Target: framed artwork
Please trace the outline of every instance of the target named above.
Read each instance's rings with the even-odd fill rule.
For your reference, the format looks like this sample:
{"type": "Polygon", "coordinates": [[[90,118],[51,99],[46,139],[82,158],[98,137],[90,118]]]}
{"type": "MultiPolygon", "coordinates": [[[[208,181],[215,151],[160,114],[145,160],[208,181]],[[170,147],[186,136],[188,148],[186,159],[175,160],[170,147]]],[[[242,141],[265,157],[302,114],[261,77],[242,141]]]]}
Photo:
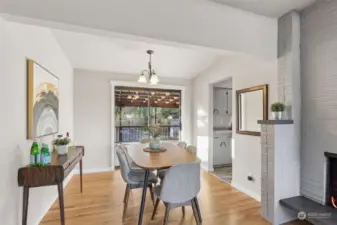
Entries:
{"type": "Polygon", "coordinates": [[[54,75],[33,60],[27,59],[27,79],[28,83],[27,88],[27,135],[28,139],[31,139],[58,133],[59,127],[59,79],[54,75]]]}

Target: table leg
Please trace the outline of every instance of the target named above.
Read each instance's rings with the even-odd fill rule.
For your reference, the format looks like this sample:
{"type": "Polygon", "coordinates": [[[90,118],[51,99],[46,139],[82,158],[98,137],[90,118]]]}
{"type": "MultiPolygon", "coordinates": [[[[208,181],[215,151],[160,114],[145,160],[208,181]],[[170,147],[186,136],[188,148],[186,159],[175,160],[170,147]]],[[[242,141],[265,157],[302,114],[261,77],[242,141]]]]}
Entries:
{"type": "Polygon", "coordinates": [[[64,207],[64,203],[63,188],[63,183],[59,183],[58,186],[59,201],[60,211],[61,225],[65,225],[64,207]]]}
{"type": "Polygon", "coordinates": [[[22,225],[27,225],[28,210],[29,194],[29,187],[23,187],[23,206],[22,221],[22,225]]]}
{"type": "Polygon", "coordinates": [[[146,196],[148,184],[149,170],[145,170],[145,174],[143,187],[143,191],[142,196],[140,209],[139,216],[138,225],[142,225],[142,221],[144,212],[146,196]]]}
{"type": "Polygon", "coordinates": [[[83,190],[83,186],[82,173],[82,167],[83,169],[82,162],[82,158],[79,163],[80,171],[80,190],[82,194],[83,190]]]}

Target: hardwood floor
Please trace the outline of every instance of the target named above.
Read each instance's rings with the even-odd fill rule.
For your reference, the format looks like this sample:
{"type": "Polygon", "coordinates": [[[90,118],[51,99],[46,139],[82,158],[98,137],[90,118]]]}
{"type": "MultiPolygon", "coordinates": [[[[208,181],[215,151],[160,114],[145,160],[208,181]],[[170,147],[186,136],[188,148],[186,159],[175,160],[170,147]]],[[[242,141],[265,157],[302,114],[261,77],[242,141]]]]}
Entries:
{"type": "MultiPolygon", "coordinates": [[[[126,219],[122,222],[123,204],[123,197],[125,189],[125,185],[120,175],[119,170],[115,172],[108,172],[91,174],[87,174],[83,176],[84,193],[80,195],[79,176],[77,175],[72,178],[65,190],[65,209],[66,225],[133,225],[137,224],[139,208],[141,196],[141,189],[132,191],[131,194],[126,219]]],[[[199,201],[204,225],[268,225],[269,223],[260,217],[260,203],[245,195],[206,172],[202,172],[202,187],[199,196],[199,201]]],[[[156,218],[152,222],[150,219],[153,208],[149,193],[147,196],[143,225],[162,225],[165,210],[163,204],[160,204],[156,218]]],[[[188,225],[195,224],[192,209],[187,206],[186,214],[183,219],[181,209],[175,209],[170,213],[169,222],[170,225],[188,225]]],[[[59,214],[58,201],[56,201],[45,216],[40,225],[60,225],[59,214]]],[[[309,223],[298,222],[294,222],[287,225],[300,225],[309,223]]]]}

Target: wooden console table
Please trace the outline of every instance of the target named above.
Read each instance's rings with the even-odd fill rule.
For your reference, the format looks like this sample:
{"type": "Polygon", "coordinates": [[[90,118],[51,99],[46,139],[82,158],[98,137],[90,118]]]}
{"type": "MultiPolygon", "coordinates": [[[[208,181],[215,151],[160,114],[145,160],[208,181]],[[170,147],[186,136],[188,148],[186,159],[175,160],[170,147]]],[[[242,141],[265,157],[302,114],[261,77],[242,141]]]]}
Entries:
{"type": "Polygon", "coordinates": [[[29,194],[29,189],[33,188],[46,186],[57,185],[58,187],[59,202],[60,208],[61,225],[65,225],[64,210],[63,182],[67,176],[75,167],[79,162],[80,168],[80,188],[81,194],[83,189],[82,186],[82,159],[84,155],[84,146],[74,146],[69,148],[69,151],[67,155],[61,156],[57,155],[55,152],[51,154],[51,164],[44,166],[32,167],[28,166],[19,168],[18,173],[18,185],[23,187],[23,206],[22,225],[27,225],[28,208],[29,194]]]}

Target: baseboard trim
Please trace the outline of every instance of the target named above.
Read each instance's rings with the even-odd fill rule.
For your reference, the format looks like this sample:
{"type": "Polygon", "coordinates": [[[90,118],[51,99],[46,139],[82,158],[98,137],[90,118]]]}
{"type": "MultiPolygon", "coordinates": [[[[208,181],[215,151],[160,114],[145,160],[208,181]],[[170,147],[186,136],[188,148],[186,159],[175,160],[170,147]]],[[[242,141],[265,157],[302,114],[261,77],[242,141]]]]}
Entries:
{"type": "Polygon", "coordinates": [[[213,168],[216,169],[226,167],[232,167],[232,163],[228,163],[230,164],[219,164],[213,165],[213,168]]]}
{"type": "MultiPolygon", "coordinates": [[[[38,225],[39,225],[53,204],[58,198],[58,194],[56,194],[52,199],[49,205],[49,207],[46,207],[46,209],[42,211],[41,215],[37,218],[35,223],[33,224],[38,225]]],[[[63,183],[63,187],[65,188],[74,175],[75,174],[74,172],[76,171],[72,171],[66,178],[63,183]]]]}
{"type": "Polygon", "coordinates": [[[239,185],[233,181],[232,181],[231,185],[233,185],[231,186],[243,193],[251,197],[260,202],[261,202],[261,196],[258,194],[254,192],[253,192],[250,190],[241,186],[242,185],[239,185]]]}

